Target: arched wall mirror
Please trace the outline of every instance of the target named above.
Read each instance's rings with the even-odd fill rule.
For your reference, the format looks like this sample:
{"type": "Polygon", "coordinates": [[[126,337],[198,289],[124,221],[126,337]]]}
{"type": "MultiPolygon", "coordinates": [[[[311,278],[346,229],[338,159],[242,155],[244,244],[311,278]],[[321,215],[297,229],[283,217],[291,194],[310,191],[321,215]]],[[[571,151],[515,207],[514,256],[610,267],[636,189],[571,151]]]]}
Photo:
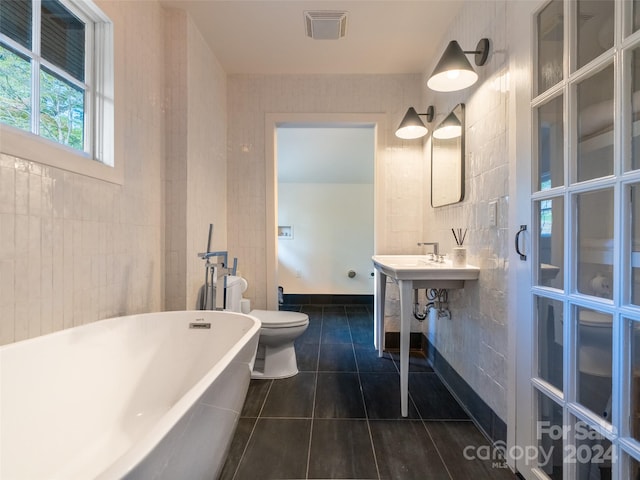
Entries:
{"type": "Polygon", "coordinates": [[[464,104],[458,104],[435,129],[432,136],[431,175],[431,207],[438,207],[459,202],[464,199],[464,179],[465,173],[464,148],[465,123],[464,104]]]}

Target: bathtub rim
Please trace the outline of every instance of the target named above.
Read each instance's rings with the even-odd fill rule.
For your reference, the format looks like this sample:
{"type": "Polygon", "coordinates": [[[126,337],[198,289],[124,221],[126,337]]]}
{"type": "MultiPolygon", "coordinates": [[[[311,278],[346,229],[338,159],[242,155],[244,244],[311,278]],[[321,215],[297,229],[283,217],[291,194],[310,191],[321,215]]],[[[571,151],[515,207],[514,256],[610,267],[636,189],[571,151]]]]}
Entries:
{"type": "Polygon", "coordinates": [[[167,435],[175,424],[181,419],[206,391],[213,382],[237,356],[255,337],[256,345],[260,330],[260,320],[253,316],[247,314],[225,311],[201,310],[183,310],[181,311],[171,311],[149,312],[113,317],[61,330],[36,337],[0,346],[0,362],[3,353],[17,348],[26,343],[34,345],[47,341],[58,336],[67,334],[71,330],[78,332],[87,330],[112,323],[131,320],[142,317],[167,317],[183,315],[194,316],[180,319],[185,324],[203,319],[207,321],[207,316],[214,317],[243,317],[252,321],[247,331],[239,337],[230,349],[198,380],[160,417],[156,423],[127,449],[124,453],[117,457],[101,472],[97,475],[96,479],[105,479],[122,478],[130,472],[153,451],[154,447],[167,435]]]}
{"type": "Polygon", "coordinates": [[[180,314],[196,314],[200,319],[202,315],[217,315],[246,317],[253,320],[253,324],[245,334],[225,353],[223,357],[174,404],[144,436],[122,455],[114,460],[114,462],[96,477],[96,480],[104,480],[116,478],[122,478],[132,471],[137,465],[149,455],[157,444],[169,433],[171,429],[189,410],[205,392],[210,385],[251,340],[255,336],[259,336],[261,322],[257,318],[247,314],[226,311],[190,310],[142,314],[137,315],[180,314]]]}

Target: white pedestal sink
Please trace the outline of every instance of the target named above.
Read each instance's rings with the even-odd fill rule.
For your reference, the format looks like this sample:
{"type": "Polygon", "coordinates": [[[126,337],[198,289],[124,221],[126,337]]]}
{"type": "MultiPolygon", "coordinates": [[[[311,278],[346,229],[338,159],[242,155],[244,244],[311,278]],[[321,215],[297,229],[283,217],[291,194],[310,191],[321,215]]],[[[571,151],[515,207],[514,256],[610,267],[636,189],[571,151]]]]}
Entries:
{"type": "Polygon", "coordinates": [[[476,267],[469,265],[465,267],[453,267],[449,261],[439,263],[432,261],[425,255],[374,255],[372,259],[375,267],[378,272],[375,295],[375,320],[374,341],[380,357],[384,349],[384,319],[385,299],[387,276],[399,285],[401,311],[400,318],[400,365],[401,413],[404,418],[408,415],[408,368],[410,329],[412,314],[412,294],[414,289],[455,289],[464,288],[465,281],[474,281],[478,279],[480,270],[476,267]]]}

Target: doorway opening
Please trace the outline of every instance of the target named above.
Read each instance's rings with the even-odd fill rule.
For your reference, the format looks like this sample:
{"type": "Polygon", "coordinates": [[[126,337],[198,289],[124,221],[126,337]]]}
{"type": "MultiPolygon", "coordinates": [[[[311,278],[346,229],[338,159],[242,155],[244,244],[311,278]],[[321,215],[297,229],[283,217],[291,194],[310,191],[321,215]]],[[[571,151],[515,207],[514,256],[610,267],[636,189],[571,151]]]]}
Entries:
{"type": "Polygon", "coordinates": [[[280,291],[279,302],[287,298],[294,303],[307,302],[310,295],[333,304],[335,298],[347,298],[351,301],[362,296],[370,297],[374,291],[371,260],[373,253],[375,132],[373,125],[343,125],[337,126],[312,124],[297,126],[289,125],[277,127],[277,150],[278,286],[280,291]]]}
{"type": "Polygon", "coordinates": [[[279,285],[290,294],[373,295],[373,284],[371,256],[375,250],[377,231],[376,187],[379,180],[376,174],[376,152],[378,144],[378,127],[386,118],[380,114],[268,114],[266,120],[267,210],[267,304],[269,309],[279,309],[279,285]],[[368,144],[357,160],[349,160],[349,149],[353,150],[359,144],[368,144]]]}

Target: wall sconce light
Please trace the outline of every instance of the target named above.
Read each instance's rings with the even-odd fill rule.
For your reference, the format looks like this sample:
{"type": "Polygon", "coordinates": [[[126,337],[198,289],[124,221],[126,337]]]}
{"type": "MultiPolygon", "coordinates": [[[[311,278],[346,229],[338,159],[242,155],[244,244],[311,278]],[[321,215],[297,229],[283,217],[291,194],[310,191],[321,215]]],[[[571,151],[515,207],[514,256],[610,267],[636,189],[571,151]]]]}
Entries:
{"type": "Polygon", "coordinates": [[[428,130],[422,121],[419,117],[421,115],[426,116],[427,122],[431,122],[433,119],[435,114],[433,106],[429,106],[426,113],[418,114],[414,108],[410,107],[407,111],[403,119],[396,130],[395,134],[398,138],[407,139],[416,139],[425,136],[428,132],[428,130]]]}
{"type": "Polygon", "coordinates": [[[475,65],[480,66],[485,64],[487,60],[489,52],[489,39],[483,38],[478,43],[475,51],[463,51],[457,41],[451,41],[447,47],[427,82],[428,87],[435,91],[448,92],[460,90],[468,87],[474,84],[477,80],[478,76],[464,54],[475,54],[475,65]]]}
{"type": "Polygon", "coordinates": [[[461,136],[462,132],[461,122],[455,114],[452,111],[438,126],[433,133],[433,137],[439,139],[451,139],[456,138],[461,136]]]}

